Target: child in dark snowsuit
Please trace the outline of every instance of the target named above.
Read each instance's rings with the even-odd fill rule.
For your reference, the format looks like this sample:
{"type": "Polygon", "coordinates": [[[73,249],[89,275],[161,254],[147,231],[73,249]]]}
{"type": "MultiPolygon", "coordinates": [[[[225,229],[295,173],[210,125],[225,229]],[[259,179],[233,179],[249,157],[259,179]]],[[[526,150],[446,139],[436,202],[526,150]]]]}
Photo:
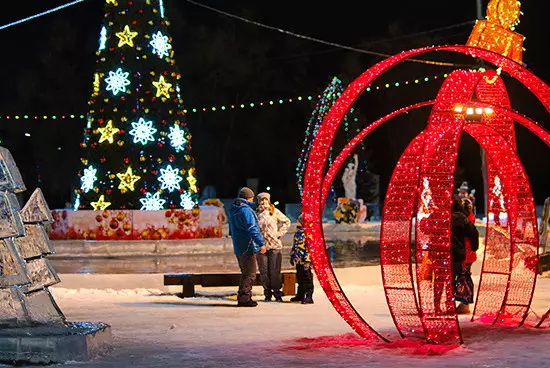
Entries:
{"type": "Polygon", "coordinates": [[[296,266],[296,273],[298,285],[298,290],[296,296],[290,299],[291,302],[300,302],[303,304],[313,304],[313,300],[312,298],[314,286],[313,285],[313,276],[311,268],[311,263],[306,244],[301,214],[297,221],[297,229],[294,236],[293,245],[290,254],[290,264],[296,266]]]}

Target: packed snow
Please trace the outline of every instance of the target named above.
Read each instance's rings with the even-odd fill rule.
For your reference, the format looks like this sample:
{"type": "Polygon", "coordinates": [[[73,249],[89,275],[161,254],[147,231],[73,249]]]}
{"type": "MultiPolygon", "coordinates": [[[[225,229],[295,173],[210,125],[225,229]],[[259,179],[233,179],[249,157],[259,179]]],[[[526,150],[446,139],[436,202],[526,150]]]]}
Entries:
{"type": "MultiPolygon", "coordinates": [[[[235,288],[198,288],[201,297],[181,299],[175,295],[179,288],[162,286],[162,275],[117,275],[61,275],[63,282],[50,290],[69,321],[99,321],[112,325],[113,349],[108,355],[87,362],[67,362],[60,367],[267,367],[363,367],[367,366],[402,367],[457,367],[461,366],[490,367],[550,367],[550,328],[535,329],[531,327],[515,328],[485,325],[478,322],[470,322],[468,315],[460,318],[465,345],[446,347],[428,345],[418,340],[402,340],[398,337],[386,305],[378,266],[335,269],[347,295],[364,318],[376,329],[391,340],[390,344],[361,340],[338,315],[318,285],[314,295],[315,305],[260,302],[257,308],[236,308],[235,288]],[[75,288],[81,284],[88,288],[75,288]]],[[[529,322],[534,320],[535,314],[542,315],[550,306],[550,273],[539,277],[529,322]]],[[[256,299],[262,300],[260,287],[255,287],[256,299]]],[[[479,274],[479,266],[473,271],[479,274]]]]}

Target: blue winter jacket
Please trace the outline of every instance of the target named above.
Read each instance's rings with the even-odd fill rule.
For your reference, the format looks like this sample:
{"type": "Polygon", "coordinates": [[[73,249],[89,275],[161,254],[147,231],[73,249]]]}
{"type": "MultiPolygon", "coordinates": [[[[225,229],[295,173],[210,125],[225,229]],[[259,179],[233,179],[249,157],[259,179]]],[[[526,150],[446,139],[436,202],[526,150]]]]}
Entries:
{"type": "Polygon", "coordinates": [[[264,241],[260,231],[257,215],[251,206],[253,204],[244,199],[238,198],[233,203],[229,211],[230,212],[229,221],[229,229],[234,248],[235,255],[252,254],[259,252],[260,247],[264,245],[264,241]]]}

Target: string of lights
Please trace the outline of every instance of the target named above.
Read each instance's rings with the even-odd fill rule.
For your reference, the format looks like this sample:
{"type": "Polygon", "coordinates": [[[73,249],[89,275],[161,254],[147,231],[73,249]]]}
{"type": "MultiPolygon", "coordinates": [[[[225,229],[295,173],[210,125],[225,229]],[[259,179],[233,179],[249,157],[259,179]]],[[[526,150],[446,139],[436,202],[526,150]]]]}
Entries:
{"type": "MultiPolygon", "coordinates": [[[[273,106],[298,102],[311,101],[314,99],[320,99],[322,95],[308,95],[306,96],[299,96],[245,103],[238,105],[220,105],[209,107],[195,107],[188,109],[183,109],[185,114],[191,113],[220,112],[234,110],[273,106]]],[[[65,114],[46,115],[42,114],[0,114],[0,120],[6,119],[27,120],[54,120],[85,119],[85,115],[81,114],[65,114]]],[[[382,91],[387,89],[400,87],[410,85],[416,85],[433,81],[438,81],[441,77],[446,78],[448,74],[428,76],[409,80],[392,82],[367,88],[366,92],[382,91]]]]}
{"type": "MultiPolygon", "coordinates": [[[[279,32],[287,35],[330,46],[348,50],[362,53],[386,58],[392,56],[392,55],[354,47],[331,42],[316,38],[292,32],[276,27],[268,25],[229,13],[207,5],[191,0],[184,0],[197,6],[213,11],[219,14],[239,20],[248,23],[264,28],[279,32]]],[[[469,65],[464,65],[452,63],[427,60],[413,59],[409,59],[406,61],[411,62],[434,65],[453,67],[467,66],[469,65]]]]}
{"type": "Polygon", "coordinates": [[[77,4],[86,1],[84,0],[76,0],[45,11],[13,22],[0,26],[0,30],[6,29],[6,28],[23,23],[27,21],[32,20],[45,15],[64,9],[77,4]]]}

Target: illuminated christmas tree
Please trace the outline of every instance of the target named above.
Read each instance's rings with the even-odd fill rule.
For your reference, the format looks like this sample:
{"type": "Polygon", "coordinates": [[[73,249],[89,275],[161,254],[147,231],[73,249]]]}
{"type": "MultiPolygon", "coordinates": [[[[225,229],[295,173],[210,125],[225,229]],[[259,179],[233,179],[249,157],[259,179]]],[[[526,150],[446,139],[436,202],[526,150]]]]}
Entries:
{"type": "MultiPolygon", "coordinates": [[[[312,113],[308,122],[300,155],[296,169],[296,176],[298,189],[301,197],[303,188],[303,180],[307,163],[310,148],[317,133],[318,129],[329,110],[336,101],[344,89],[341,80],[334,76],[323,92],[312,113]]],[[[358,125],[359,120],[357,116],[357,110],[352,108],[349,113],[344,119],[343,123],[345,133],[344,144],[351,140],[352,136],[361,130],[358,125]]],[[[363,172],[366,167],[366,162],[359,161],[359,172],[363,172]]],[[[334,200],[336,197],[333,186],[330,191],[334,200]]],[[[329,165],[332,164],[332,153],[329,157],[329,165]]],[[[365,149],[364,143],[361,141],[361,150],[365,149]]]]}
{"type": "Polygon", "coordinates": [[[191,154],[191,137],[184,118],[179,81],[181,76],[175,63],[172,40],[168,33],[169,22],[164,15],[163,0],[106,0],[104,21],[100,33],[97,64],[87,118],[87,125],[84,132],[82,166],[78,174],[80,183],[75,202],[75,209],[125,209],[159,210],[167,208],[192,208],[196,202],[198,190],[193,158],[191,154]]]}

